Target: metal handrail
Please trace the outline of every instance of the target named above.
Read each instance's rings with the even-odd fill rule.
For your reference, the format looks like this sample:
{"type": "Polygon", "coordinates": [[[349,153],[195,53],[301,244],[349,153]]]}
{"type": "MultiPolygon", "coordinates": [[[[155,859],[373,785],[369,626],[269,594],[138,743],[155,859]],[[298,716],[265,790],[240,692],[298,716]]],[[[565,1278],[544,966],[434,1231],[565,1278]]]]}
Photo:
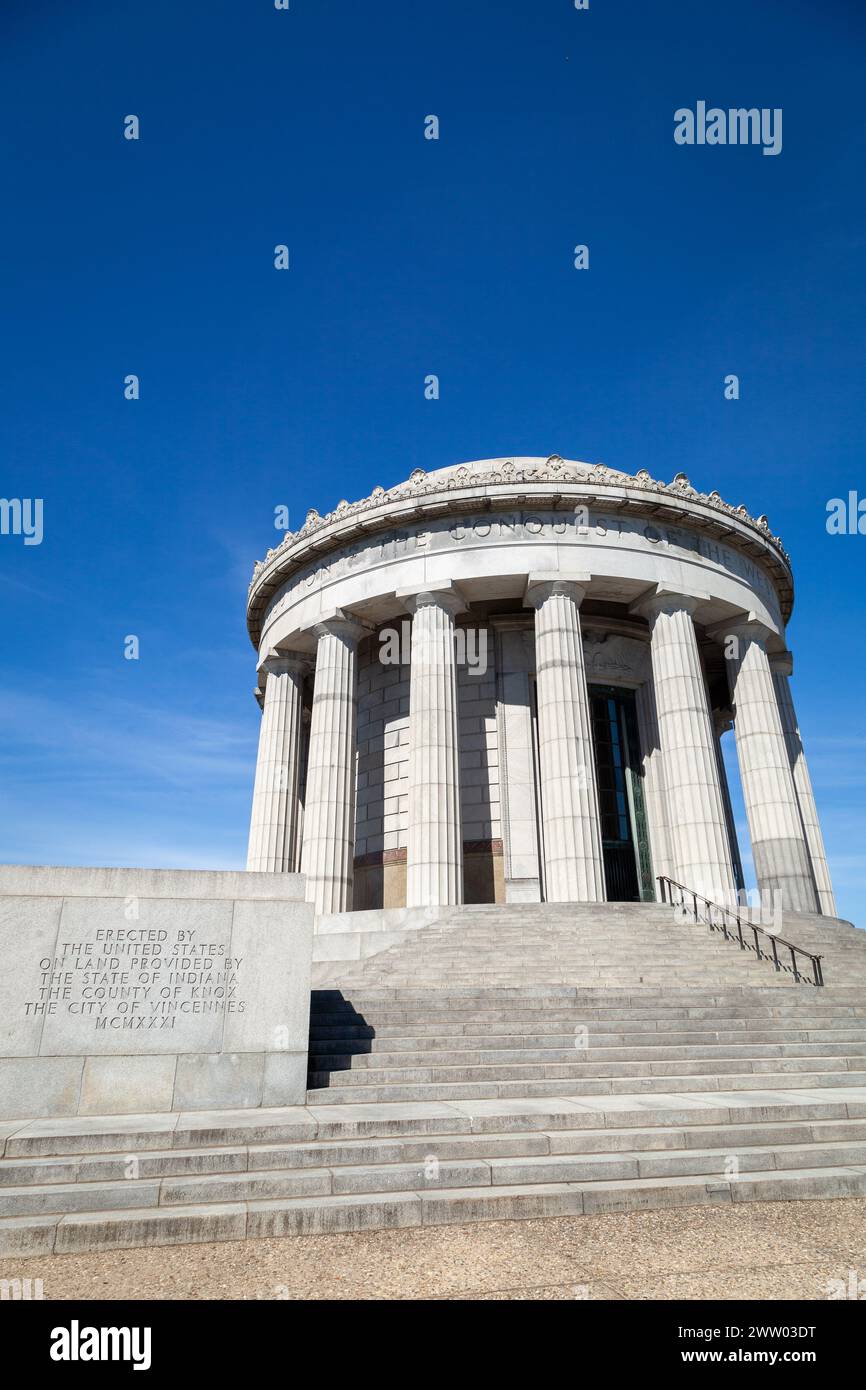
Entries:
{"type": "Polygon", "coordinates": [[[821,955],[814,954],[777,935],[767,931],[747,920],[745,930],[752,933],[753,944],[744,939],[744,924],[740,912],[714,902],[688,887],[665,875],[659,875],[658,880],[662,903],[685,907],[687,897],[692,900],[693,917],[696,922],[701,920],[698,908],[700,902],[708,911],[705,919],[711,931],[721,930],[726,940],[736,940],[742,950],[754,950],[757,960],[771,960],[777,972],[784,970],[792,974],[796,982],[822,987],[824,983],[821,955]],[[813,978],[809,979],[798,969],[797,955],[806,957],[811,965],[813,978]],[[778,946],[785,947],[790,953],[791,965],[784,963],[779,956],[778,946]],[[771,943],[772,951],[762,951],[759,937],[764,937],[771,943]],[[673,889],[679,890],[681,897],[675,902],[673,889]],[[732,917],[737,930],[730,930],[729,923],[732,917]],[[713,914],[722,914],[714,921],[713,914]]]}

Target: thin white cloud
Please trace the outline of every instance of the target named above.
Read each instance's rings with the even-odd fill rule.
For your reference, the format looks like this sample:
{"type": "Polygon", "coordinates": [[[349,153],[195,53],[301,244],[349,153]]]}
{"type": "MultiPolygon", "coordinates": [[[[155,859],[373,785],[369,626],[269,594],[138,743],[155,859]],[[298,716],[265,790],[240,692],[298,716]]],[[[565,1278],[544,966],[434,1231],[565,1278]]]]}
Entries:
{"type": "Polygon", "coordinates": [[[0,723],[15,738],[15,748],[0,746],[0,762],[7,778],[17,770],[32,780],[46,771],[64,781],[69,764],[76,764],[79,778],[114,781],[125,773],[137,773],[175,785],[250,778],[250,727],[206,716],[182,713],[172,707],[150,706],[121,699],[95,698],[87,707],[33,693],[0,690],[0,723]]]}

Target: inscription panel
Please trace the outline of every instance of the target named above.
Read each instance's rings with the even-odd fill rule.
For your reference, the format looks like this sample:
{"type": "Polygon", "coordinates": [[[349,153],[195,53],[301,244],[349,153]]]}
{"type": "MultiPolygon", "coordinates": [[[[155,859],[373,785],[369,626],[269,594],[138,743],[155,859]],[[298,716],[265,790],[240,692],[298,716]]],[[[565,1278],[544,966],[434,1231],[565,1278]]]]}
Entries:
{"type": "Polygon", "coordinates": [[[0,1119],[73,1114],[112,1114],[302,1104],[306,1091],[313,915],[299,876],[227,872],[0,867],[0,1119]]]}
{"type": "Polygon", "coordinates": [[[152,900],[130,904],[117,899],[91,900],[83,899],[64,902],[54,953],[39,959],[37,987],[32,997],[22,1001],[26,1016],[43,1016],[41,1055],[144,1052],[220,1051],[225,1018],[248,1007],[243,988],[244,961],[231,952],[232,903],[167,903],[152,900]]]}

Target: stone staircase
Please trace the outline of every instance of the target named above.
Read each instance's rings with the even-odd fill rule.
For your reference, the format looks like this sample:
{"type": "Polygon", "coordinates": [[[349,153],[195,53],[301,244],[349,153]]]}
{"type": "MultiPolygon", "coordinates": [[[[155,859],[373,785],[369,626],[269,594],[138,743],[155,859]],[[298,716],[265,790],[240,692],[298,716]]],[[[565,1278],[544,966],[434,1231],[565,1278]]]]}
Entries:
{"type": "Polygon", "coordinates": [[[668,1206],[866,1194],[866,935],[826,920],[801,922],[827,960],[825,989],[799,985],[705,928],[679,924],[669,908],[466,908],[365,961],[313,996],[308,1104],[287,1109],[0,1122],[0,1254],[21,1255],[668,1206]]]}
{"type": "Polygon", "coordinates": [[[844,920],[800,912],[785,913],[780,934],[805,950],[822,956],[822,966],[826,985],[838,984],[852,985],[856,983],[866,986],[866,931],[844,920]]]}
{"type": "Polygon", "coordinates": [[[836,991],[834,1001],[795,998],[801,991],[737,990],[631,993],[540,985],[516,989],[453,988],[429,993],[423,989],[351,990],[351,1003],[339,992],[317,991],[313,999],[308,1103],[314,1106],[448,1101],[689,1092],[696,1089],[761,1090],[866,1084],[866,1037],[860,1008],[866,1005],[866,990],[836,991]]]}
{"type": "MultiPolygon", "coordinates": [[[[461,983],[512,986],[545,983],[617,986],[654,985],[676,986],[737,984],[769,987],[792,984],[789,953],[779,947],[783,969],[776,973],[771,961],[757,961],[753,949],[745,950],[705,924],[685,921],[669,905],[612,903],[579,906],[566,904],[483,905],[444,910],[434,924],[406,934],[404,940],[358,963],[335,962],[330,977],[319,981],[344,988],[406,985],[441,987],[461,983]]],[[[866,984],[866,934],[841,921],[798,913],[785,914],[781,935],[810,951],[825,953],[827,984],[833,979],[866,984]]]]}
{"type": "MultiPolygon", "coordinates": [[[[763,984],[790,984],[790,954],[781,944],[777,950],[783,969],[777,977],[771,962],[756,962],[748,909],[742,909],[747,952],[705,923],[681,918],[669,904],[483,905],[433,909],[391,909],[332,915],[316,920],[313,973],[314,988],[379,980],[384,983],[417,982],[419,968],[433,985],[447,980],[446,967],[469,971],[467,978],[495,983],[617,983],[726,981],[757,984],[753,966],[759,965],[763,984]]],[[[866,984],[866,933],[839,919],[786,911],[777,934],[809,951],[823,953],[825,978],[866,984]]],[[[772,951],[766,938],[760,938],[761,950],[772,951]]],[[[809,973],[809,962],[802,958],[800,967],[809,973]]],[[[767,925],[756,912],[756,925],[767,925]]]]}

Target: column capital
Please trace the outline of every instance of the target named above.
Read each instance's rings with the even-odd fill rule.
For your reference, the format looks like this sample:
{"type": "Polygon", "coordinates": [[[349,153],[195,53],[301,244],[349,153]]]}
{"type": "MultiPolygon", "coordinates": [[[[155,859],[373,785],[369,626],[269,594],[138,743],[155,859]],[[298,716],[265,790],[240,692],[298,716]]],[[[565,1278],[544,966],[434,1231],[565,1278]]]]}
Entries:
{"type": "Polygon", "coordinates": [[[320,617],[309,629],[317,640],[325,636],[334,636],[355,645],[364,636],[373,631],[373,625],[362,620],[340,609],[334,609],[320,617]]]}
{"type": "Polygon", "coordinates": [[[765,650],[769,639],[775,635],[773,629],[759,620],[753,612],[739,614],[712,625],[706,628],[706,635],[722,644],[732,635],[741,640],[755,643],[765,650]]]}
{"type": "Polygon", "coordinates": [[[774,674],[778,674],[790,677],[793,673],[793,668],[794,664],[793,655],[789,650],[770,654],[769,659],[770,667],[774,674]]]}
{"type": "Polygon", "coordinates": [[[593,576],[586,572],[568,572],[558,571],[554,573],[541,571],[530,573],[527,578],[524,600],[524,606],[536,608],[552,595],[562,595],[572,598],[579,608],[584,599],[588,588],[593,576]]]}
{"type": "Polygon", "coordinates": [[[261,656],[256,668],[258,673],[266,676],[282,674],[293,674],[304,675],[313,667],[309,655],[295,651],[282,652],[273,648],[268,650],[261,656]]]}
{"type": "Polygon", "coordinates": [[[652,621],[661,613],[672,613],[686,611],[691,617],[697,608],[711,599],[708,592],[683,589],[666,583],[660,582],[650,588],[629,606],[629,613],[652,621]]]}
{"type": "Polygon", "coordinates": [[[397,590],[395,597],[410,614],[414,614],[420,607],[439,607],[453,617],[468,610],[468,603],[456,584],[446,582],[409,586],[397,590]]]}

